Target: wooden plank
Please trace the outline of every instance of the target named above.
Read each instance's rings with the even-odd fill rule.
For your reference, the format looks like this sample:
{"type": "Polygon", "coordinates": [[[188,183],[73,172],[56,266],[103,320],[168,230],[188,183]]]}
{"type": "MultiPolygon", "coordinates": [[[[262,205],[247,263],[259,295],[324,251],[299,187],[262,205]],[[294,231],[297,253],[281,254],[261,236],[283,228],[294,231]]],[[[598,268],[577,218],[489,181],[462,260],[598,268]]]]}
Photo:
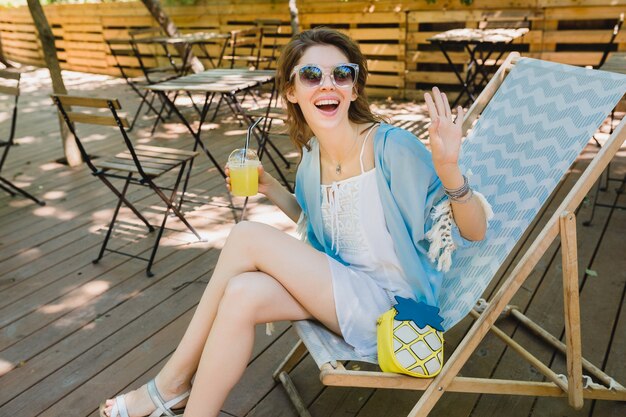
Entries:
{"type": "Polygon", "coordinates": [[[354,23],[358,24],[385,23],[395,23],[400,24],[404,23],[405,18],[404,13],[375,13],[363,12],[361,13],[338,14],[330,13],[317,14],[315,13],[304,13],[300,16],[301,22],[304,26],[310,26],[314,24],[324,23],[327,24],[337,24],[354,23]]]}
{"type": "MultiPolygon", "coordinates": [[[[82,113],[74,112],[68,112],[67,114],[70,121],[76,123],[94,124],[98,125],[111,126],[117,127],[117,121],[111,116],[102,116],[82,113]]],[[[128,120],[122,118],[120,121],[125,128],[129,126],[128,120]]]]}
{"type": "Polygon", "coordinates": [[[26,41],[33,42],[37,42],[38,38],[35,32],[31,33],[19,32],[15,32],[1,31],[1,35],[3,42],[9,39],[26,41]]]}
{"type": "Polygon", "coordinates": [[[424,71],[408,71],[406,78],[406,82],[432,83],[433,84],[449,84],[458,85],[458,80],[456,76],[452,72],[434,71],[430,72],[424,71]]]}
{"type": "Polygon", "coordinates": [[[368,85],[373,86],[388,86],[398,88],[404,88],[404,77],[397,75],[389,75],[373,74],[369,74],[368,81],[368,85]]]}
{"type": "MultiPolygon", "coordinates": [[[[611,31],[605,30],[551,30],[543,32],[543,38],[546,43],[569,43],[586,44],[590,43],[607,44],[610,40],[612,36],[611,31]]],[[[620,32],[615,39],[616,43],[626,42],[626,33],[620,32]]]]}
{"type": "Polygon", "coordinates": [[[33,50],[37,50],[39,48],[38,43],[36,40],[35,42],[29,41],[25,41],[13,39],[9,39],[5,41],[3,39],[3,49],[21,48],[33,50]]]}
{"type": "Polygon", "coordinates": [[[103,38],[102,33],[97,33],[75,32],[64,33],[63,38],[67,41],[93,42],[102,42],[103,38]]]}
{"type": "Polygon", "coordinates": [[[396,88],[391,88],[369,87],[365,87],[369,97],[373,97],[390,98],[399,99],[404,98],[404,91],[400,89],[396,88]]]}
{"type": "Polygon", "coordinates": [[[626,5],[617,5],[619,6],[607,7],[563,7],[545,8],[545,19],[550,20],[580,20],[603,19],[617,19],[620,13],[626,13],[626,5]]]}
{"type": "Polygon", "coordinates": [[[4,94],[14,96],[19,96],[20,92],[18,87],[7,87],[9,86],[0,85],[0,94],[4,94]]]}
{"type": "Polygon", "coordinates": [[[542,52],[540,55],[541,59],[550,61],[555,62],[573,65],[591,65],[589,64],[597,65],[601,59],[602,53],[600,52],[542,52]]]}
{"type": "Polygon", "coordinates": [[[463,22],[470,20],[480,21],[482,18],[482,12],[475,10],[444,10],[438,11],[416,11],[408,13],[407,22],[410,23],[419,23],[426,22],[430,23],[443,22],[463,22]]]}
{"type": "Polygon", "coordinates": [[[75,56],[69,55],[66,52],[65,59],[67,63],[67,67],[70,68],[74,66],[78,66],[87,68],[91,68],[91,71],[86,72],[96,72],[99,68],[106,69],[106,62],[101,59],[87,58],[79,58],[75,56]]]}
{"type": "Polygon", "coordinates": [[[581,349],[579,288],[578,281],[576,216],[569,212],[563,212],[560,217],[560,227],[563,279],[564,312],[567,366],[568,396],[569,404],[576,409],[582,408],[583,404],[582,366],[581,349]]]}
{"type": "Polygon", "coordinates": [[[109,108],[109,103],[117,110],[121,110],[121,106],[118,99],[113,98],[93,97],[81,96],[59,95],[53,95],[58,98],[61,103],[66,106],[78,106],[82,107],[103,108],[109,108]]]}
{"type": "Polygon", "coordinates": [[[405,62],[401,61],[392,61],[373,59],[367,59],[368,71],[379,72],[396,72],[400,73],[405,71],[406,66],[405,62]]]}
{"type": "Polygon", "coordinates": [[[364,44],[360,45],[362,53],[366,55],[389,56],[404,56],[405,46],[400,44],[396,45],[390,44],[364,44]]]}
{"type": "Polygon", "coordinates": [[[19,80],[21,77],[21,73],[17,71],[8,69],[0,69],[0,78],[8,79],[13,80],[19,80]]]}

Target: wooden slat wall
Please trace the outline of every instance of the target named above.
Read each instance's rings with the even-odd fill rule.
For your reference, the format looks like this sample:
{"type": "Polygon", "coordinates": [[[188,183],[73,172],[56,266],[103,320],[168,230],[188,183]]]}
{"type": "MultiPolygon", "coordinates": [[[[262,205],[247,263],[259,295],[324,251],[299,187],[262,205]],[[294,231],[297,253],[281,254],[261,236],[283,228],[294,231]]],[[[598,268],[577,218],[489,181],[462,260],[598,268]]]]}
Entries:
{"type": "MultiPolygon", "coordinates": [[[[359,41],[368,59],[371,75],[368,92],[372,96],[399,98],[418,98],[431,84],[438,83],[451,92],[458,87],[456,80],[440,51],[426,40],[434,34],[451,28],[474,27],[487,17],[492,20],[526,17],[530,22],[531,31],[516,45],[525,55],[576,65],[595,65],[599,62],[604,46],[611,36],[611,29],[620,13],[626,13],[626,0],[475,0],[471,6],[465,6],[458,0],[438,0],[434,5],[422,0],[391,0],[338,2],[334,0],[299,0],[298,5],[302,28],[324,25],[343,30],[359,41]]],[[[54,32],[62,69],[119,75],[105,40],[128,37],[128,30],[156,26],[143,5],[139,2],[71,5],[49,5],[45,10],[54,32]]],[[[225,31],[252,26],[255,19],[279,19],[282,23],[279,33],[274,36],[278,45],[286,44],[291,33],[287,0],[210,0],[210,5],[168,7],[167,11],[183,32],[204,31],[225,31]]],[[[0,8],[0,34],[4,53],[10,59],[27,64],[44,65],[34,26],[26,7],[14,8],[0,8]]],[[[167,64],[161,50],[146,45],[141,52],[147,55],[147,64],[157,66],[167,64]]],[[[467,59],[465,51],[451,53],[452,61],[463,69],[467,59]]],[[[616,40],[615,50],[626,51],[626,27],[616,40]]],[[[138,72],[136,59],[128,58],[123,62],[131,74],[138,72]]],[[[268,46],[263,54],[271,54],[268,46]]]]}

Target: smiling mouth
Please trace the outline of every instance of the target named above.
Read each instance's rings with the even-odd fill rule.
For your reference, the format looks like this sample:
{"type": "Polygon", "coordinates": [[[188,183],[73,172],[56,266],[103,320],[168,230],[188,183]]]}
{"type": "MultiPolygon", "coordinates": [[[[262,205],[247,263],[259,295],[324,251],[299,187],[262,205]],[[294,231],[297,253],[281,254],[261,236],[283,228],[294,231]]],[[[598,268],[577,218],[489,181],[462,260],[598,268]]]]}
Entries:
{"type": "Polygon", "coordinates": [[[331,112],[335,110],[339,105],[339,101],[337,100],[327,99],[325,100],[321,100],[315,103],[315,106],[319,109],[325,112],[331,112]]]}

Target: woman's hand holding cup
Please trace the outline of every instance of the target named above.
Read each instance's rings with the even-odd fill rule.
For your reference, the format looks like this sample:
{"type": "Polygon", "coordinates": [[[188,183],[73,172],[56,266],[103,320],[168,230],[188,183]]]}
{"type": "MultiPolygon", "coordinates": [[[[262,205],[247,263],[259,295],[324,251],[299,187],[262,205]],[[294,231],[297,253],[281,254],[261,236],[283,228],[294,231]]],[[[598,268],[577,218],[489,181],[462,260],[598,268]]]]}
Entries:
{"type": "MultiPolygon", "coordinates": [[[[260,194],[267,195],[273,185],[275,181],[273,177],[265,171],[262,164],[259,161],[259,165],[257,166],[258,184],[258,191],[260,194]]],[[[231,177],[230,168],[227,164],[224,168],[224,172],[226,175],[226,187],[232,194],[231,177]]]]}

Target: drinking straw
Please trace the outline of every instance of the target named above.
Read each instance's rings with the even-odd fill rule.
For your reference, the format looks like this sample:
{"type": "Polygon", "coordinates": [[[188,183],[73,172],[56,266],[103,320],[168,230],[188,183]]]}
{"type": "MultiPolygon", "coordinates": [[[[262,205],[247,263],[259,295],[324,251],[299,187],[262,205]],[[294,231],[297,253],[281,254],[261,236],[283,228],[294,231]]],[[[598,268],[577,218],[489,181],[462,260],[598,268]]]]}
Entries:
{"type": "MultiPolygon", "coordinates": [[[[242,158],[241,162],[243,166],[245,159],[247,156],[247,151],[249,146],[249,142],[252,130],[256,127],[261,120],[265,118],[265,116],[263,116],[258,119],[248,128],[245,145],[243,155],[240,157],[242,158]]],[[[240,220],[244,220],[246,210],[248,201],[248,197],[245,197],[244,203],[240,220]]]]}
{"type": "Polygon", "coordinates": [[[246,139],[244,151],[244,156],[247,156],[247,151],[249,146],[249,142],[252,130],[256,127],[261,120],[265,118],[265,116],[263,116],[259,118],[248,128],[246,139]]]}

